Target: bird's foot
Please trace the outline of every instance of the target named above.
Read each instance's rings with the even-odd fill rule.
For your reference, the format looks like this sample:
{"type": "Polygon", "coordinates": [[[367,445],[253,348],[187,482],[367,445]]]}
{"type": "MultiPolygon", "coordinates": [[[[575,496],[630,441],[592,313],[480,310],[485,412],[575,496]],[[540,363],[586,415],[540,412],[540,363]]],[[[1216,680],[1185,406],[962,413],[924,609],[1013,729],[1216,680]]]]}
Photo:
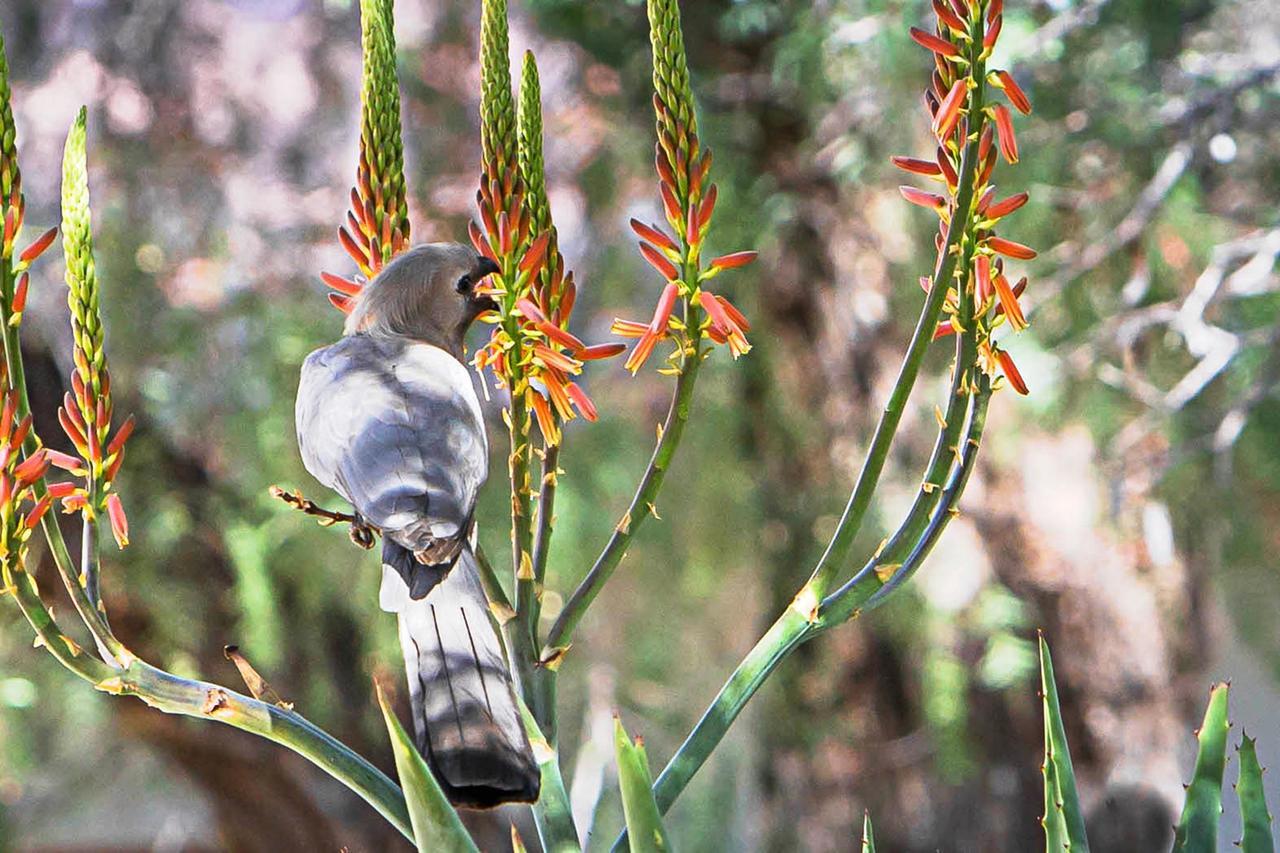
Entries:
{"type": "Polygon", "coordinates": [[[375,543],[376,535],[380,532],[376,526],[370,524],[358,514],[346,513],[327,509],[318,505],[313,501],[303,496],[299,490],[288,491],[274,484],[268,491],[271,495],[299,511],[317,518],[320,525],[324,527],[346,524],[350,525],[349,536],[352,542],[364,550],[370,550],[375,543]]]}

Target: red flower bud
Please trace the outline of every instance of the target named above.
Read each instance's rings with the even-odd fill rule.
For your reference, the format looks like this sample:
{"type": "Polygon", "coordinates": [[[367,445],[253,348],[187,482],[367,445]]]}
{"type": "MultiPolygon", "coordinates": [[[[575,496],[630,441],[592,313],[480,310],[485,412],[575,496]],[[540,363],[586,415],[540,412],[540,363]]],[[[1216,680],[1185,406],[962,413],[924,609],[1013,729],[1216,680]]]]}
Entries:
{"type": "Polygon", "coordinates": [[[719,271],[729,270],[742,267],[750,264],[757,259],[758,253],[754,251],[743,251],[722,256],[715,259],[711,262],[710,266],[719,271]]]}
{"type": "Polygon", "coordinates": [[[574,357],[581,361],[601,360],[613,357],[625,351],[627,345],[620,343],[608,343],[589,346],[585,346],[573,352],[574,357]]]}
{"type": "Polygon", "coordinates": [[[939,106],[934,120],[933,127],[934,134],[940,141],[946,140],[954,129],[960,116],[961,110],[967,100],[968,90],[966,78],[960,78],[954,84],[939,106]]]}
{"type": "Polygon", "coordinates": [[[598,420],[598,413],[594,404],[588,395],[575,383],[569,383],[566,387],[567,393],[583,416],[587,421],[594,422],[598,420]]]}
{"type": "Polygon", "coordinates": [[[116,435],[109,444],[107,448],[107,455],[111,456],[121,451],[134,430],[136,423],[136,418],[131,414],[117,431],[116,435]]]}
{"type": "Polygon", "coordinates": [[[545,231],[534,240],[526,251],[518,267],[521,272],[525,272],[535,275],[540,271],[545,261],[551,235],[551,231],[545,231]]]}
{"type": "Polygon", "coordinates": [[[84,463],[80,458],[58,451],[52,449],[46,448],[45,451],[51,464],[61,469],[77,475],[83,475],[85,471],[84,463]]]}
{"type": "Polygon", "coordinates": [[[354,307],[354,300],[349,297],[336,293],[327,293],[328,299],[334,307],[341,311],[345,314],[349,315],[354,307]]]}
{"type": "Polygon", "coordinates": [[[996,354],[1000,363],[1002,371],[1010,384],[1019,395],[1027,395],[1029,392],[1028,388],[1011,356],[1006,352],[1002,350],[996,354]]]}
{"type": "Polygon", "coordinates": [[[124,549],[129,543],[129,532],[127,518],[118,493],[111,493],[107,499],[107,510],[112,532],[119,548],[124,549]]]}
{"type": "Polygon", "coordinates": [[[1032,108],[1029,99],[1010,72],[1003,70],[995,72],[995,84],[1002,89],[1009,100],[1018,111],[1025,115],[1029,115],[1032,108]]]}
{"type": "Polygon", "coordinates": [[[342,294],[349,296],[356,296],[362,291],[362,285],[358,283],[328,272],[321,272],[320,275],[323,282],[330,287],[342,294]]]}
{"type": "Polygon", "coordinates": [[[680,248],[673,238],[654,226],[647,225],[632,217],[630,223],[631,227],[636,234],[643,239],[648,241],[663,249],[678,253],[680,248]]]}
{"type": "Polygon", "coordinates": [[[992,292],[990,257],[986,255],[979,255],[976,260],[976,283],[975,288],[976,302],[979,307],[985,304],[992,292]]]}
{"type": "Polygon", "coordinates": [[[1025,204],[1028,200],[1029,196],[1026,192],[1022,192],[1009,197],[991,206],[984,214],[987,218],[993,219],[997,219],[1007,215],[1017,210],[1025,204]]]}
{"type": "Polygon", "coordinates": [[[938,164],[932,161],[902,156],[893,156],[891,161],[896,167],[905,171],[932,177],[941,175],[941,170],[938,164]]]}
{"type": "Polygon", "coordinates": [[[1003,312],[1008,318],[1011,326],[1016,332],[1026,328],[1028,324],[1022,311],[1018,299],[1005,276],[1001,274],[996,276],[993,283],[1003,312]]]}
{"type": "Polygon", "coordinates": [[[680,278],[680,273],[672,262],[656,248],[648,243],[640,242],[639,246],[642,256],[668,281],[673,281],[680,278]]]}
{"type": "Polygon", "coordinates": [[[24,310],[27,297],[30,277],[28,273],[24,271],[19,278],[16,285],[12,308],[14,316],[20,316],[24,310]]]}
{"type": "Polygon", "coordinates": [[[911,203],[940,212],[945,210],[947,206],[947,200],[943,196],[925,191],[911,186],[904,185],[899,187],[900,192],[905,199],[911,203]]]}
{"type": "Polygon", "coordinates": [[[1031,260],[1037,256],[1037,252],[1029,247],[1016,242],[993,236],[987,239],[988,247],[999,254],[1009,257],[1022,260],[1031,260]]]}
{"type": "Polygon", "coordinates": [[[960,55],[959,49],[949,41],[915,27],[909,29],[910,37],[920,45],[931,51],[945,57],[955,57],[960,55]]]}
{"type": "Polygon", "coordinates": [[[75,493],[79,488],[74,482],[65,482],[53,483],[48,486],[47,493],[50,497],[57,499],[62,499],[70,496],[75,493]]]}
{"type": "Polygon", "coordinates": [[[53,499],[50,494],[46,494],[43,498],[40,499],[27,515],[24,521],[25,526],[29,529],[33,529],[39,523],[50,507],[53,499]]]}
{"type": "Polygon", "coordinates": [[[1010,112],[1003,104],[997,104],[993,109],[996,127],[996,133],[1001,154],[1009,164],[1015,164],[1018,160],[1018,149],[1010,112]]]}

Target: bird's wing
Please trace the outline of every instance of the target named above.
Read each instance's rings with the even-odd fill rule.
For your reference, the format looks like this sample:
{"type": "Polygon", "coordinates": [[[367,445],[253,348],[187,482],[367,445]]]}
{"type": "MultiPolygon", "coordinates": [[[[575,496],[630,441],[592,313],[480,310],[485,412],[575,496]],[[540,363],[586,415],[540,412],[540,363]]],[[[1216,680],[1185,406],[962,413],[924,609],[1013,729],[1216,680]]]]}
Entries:
{"type": "Polygon", "coordinates": [[[344,496],[362,516],[411,551],[427,546],[431,541],[463,535],[488,468],[487,443],[479,404],[467,368],[438,347],[406,339],[353,335],[311,354],[303,365],[295,412],[299,445],[305,465],[315,478],[344,496]]]}

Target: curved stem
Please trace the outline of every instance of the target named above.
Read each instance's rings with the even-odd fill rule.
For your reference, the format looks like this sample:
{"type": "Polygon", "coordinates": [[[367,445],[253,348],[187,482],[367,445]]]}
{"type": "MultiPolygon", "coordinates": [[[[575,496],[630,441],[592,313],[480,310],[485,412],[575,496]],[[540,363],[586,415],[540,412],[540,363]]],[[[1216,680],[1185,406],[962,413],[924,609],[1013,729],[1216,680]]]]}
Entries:
{"type": "MultiPolygon", "coordinates": [[[[985,118],[982,108],[985,86],[983,62],[975,61],[973,77],[978,83],[972,94],[969,136],[959,171],[957,199],[942,250],[939,254],[930,290],[914,331],[897,378],[877,426],[862,469],[833,537],[810,577],[808,585],[816,598],[822,598],[845,561],[870,505],[908,399],[914,387],[924,357],[936,329],[949,285],[956,271],[960,245],[972,223],[971,209],[975,201],[974,180],[978,166],[978,146],[985,118]]],[[[981,45],[981,15],[973,25],[977,45],[981,45]]]]}
{"type": "MultiPolygon", "coordinates": [[[[814,636],[860,612],[855,608],[843,608],[850,595],[842,589],[812,610],[812,600],[806,596],[807,587],[774,623],[738,666],[654,783],[654,793],[661,811],[665,813],[718,745],[746,705],[768,678],[795,649],[814,636]]],[[[989,386],[984,379],[982,392],[975,396],[960,458],[955,462],[951,479],[931,515],[925,531],[896,573],[884,583],[880,583],[875,571],[880,558],[874,556],[857,575],[864,580],[858,589],[866,589],[868,576],[876,581],[876,590],[867,590],[862,611],[879,605],[920,567],[952,518],[974,465],[985,420],[986,405],[990,395],[989,386]]],[[[614,851],[624,849],[625,833],[614,845],[614,851]]]]}
{"type": "Polygon", "coordinates": [[[13,595],[21,612],[36,633],[38,644],[44,646],[58,662],[80,678],[95,684],[113,676],[117,670],[86,654],[63,633],[40,598],[35,579],[26,570],[21,561],[17,561],[11,566],[8,560],[0,560],[0,595],[7,591],[13,595]]]}
{"type": "Polygon", "coordinates": [[[258,735],[295,751],[358,794],[409,840],[414,837],[402,791],[391,779],[350,748],[297,713],[252,698],[212,683],[181,678],[136,659],[130,666],[95,686],[110,694],[135,696],[150,706],[164,712],[220,722],[258,735]]]}
{"type": "Polygon", "coordinates": [[[694,354],[686,357],[683,368],[677,379],[670,406],[653,454],[630,505],[616,526],[605,547],[567,602],[547,636],[546,645],[551,650],[566,648],[586,611],[624,557],[635,535],[647,518],[653,514],[655,502],[689,419],[694,388],[701,363],[701,349],[697,347],[694,354]]]}
{"type": "Polygon", "coordinates": [[[533,615],[535,604],[534,576],[532,565],[532,514],[530,472],[530,437],[528,427],[529,414],[524,394],[512,392],[509,415],[511,448],[510,473],[512,493],[512,534],[513,566],[516,582],[516,620],[522,633],[528,634],[528,646],[536,651],[537,645],[536,619],[533,615]]]}
{"type": "Polygon", "coordinates": [[[532,615],[532,624],[537,625],[541,612],[541,593],[544,588],[546,570],[554,522],[554,505],[558,475],[558,461],[562,445],[558,443],[544,447],[541,465],[539,491],[533,539],[534,608],[532,615]]]}

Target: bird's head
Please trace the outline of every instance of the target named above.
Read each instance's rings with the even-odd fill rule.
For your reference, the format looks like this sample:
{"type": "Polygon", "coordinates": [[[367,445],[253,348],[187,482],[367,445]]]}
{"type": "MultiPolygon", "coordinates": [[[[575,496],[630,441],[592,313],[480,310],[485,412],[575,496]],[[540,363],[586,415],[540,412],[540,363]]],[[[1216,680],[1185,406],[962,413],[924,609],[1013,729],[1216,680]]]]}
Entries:
{"type": "Polygon", "coordinates": [[[401,335],[426,341],[462,357],[463,339],[469,327],[480,314],[497,307],[491,296],[477,294],[477,286],[499,269],[494,262],[478,254],[470,247],[455,243],[432,243],[417,246],[397,256],[361,292],[345,326],[345,333],[367,332],[401,335]]]}

